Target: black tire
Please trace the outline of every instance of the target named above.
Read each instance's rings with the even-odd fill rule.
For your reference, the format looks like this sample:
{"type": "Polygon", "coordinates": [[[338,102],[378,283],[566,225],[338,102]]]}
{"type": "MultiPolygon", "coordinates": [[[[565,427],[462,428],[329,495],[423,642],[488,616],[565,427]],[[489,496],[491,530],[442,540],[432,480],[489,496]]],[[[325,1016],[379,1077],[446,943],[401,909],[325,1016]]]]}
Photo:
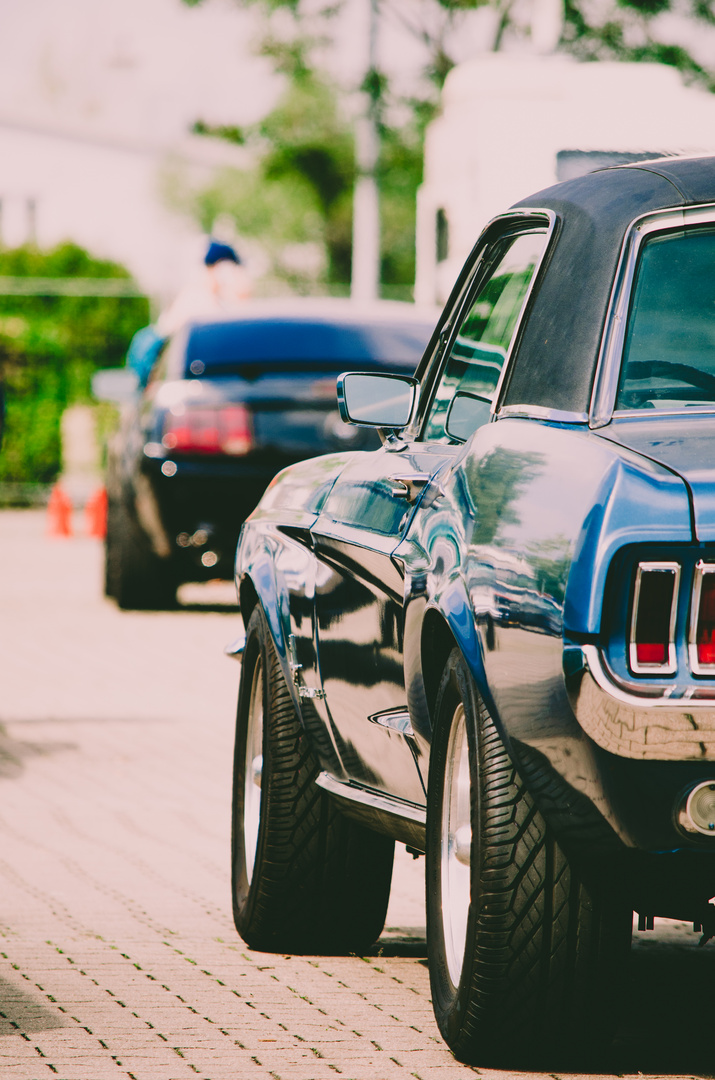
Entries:
{"type": "Polygon", "coordinates": [[[262,610],[257,605],[248,623],[238,703],[234,771],[232,847],[232,883],[234,920],[238,932],[250,947],[261,950],[300,953],[332,953],[361,952],[377,940],[383,928],[389,897],[395,843],[340,815],[325,792],[315,782],[319,769],[285,681],[262,610]]]}
{"type": "Polygon", "coordinates": [[[104,541],[104,595],[114,599],[116,591],[117,557],[116,536],[115,537],[116,525],[114,518],[113,501],[109,499],[107,510],[107,526],[104,541]]]}
{"type": "Polygon", "coordinates": [[[165,610],[175,606],[177,585],[170,562],[157,556],[151,549],[149,541],[122,501],[110,498],[108,503],[107,530],[105,541],[105,594],[114,598],[122,610],[165,610]]]}
{"type": "Polygon", "coordinates": [[[581,880],[555,839],[524,785],[478,692],[460,652],[456,648],[448,660],[438,692],[430,767],[427,827],[427,935],[433,1006],[441,1033],[457,1057],[468,1064],[507,1063],[608,1041],[616,1016],[617,994],[630,945],[632,912],[622,899],[601,894],[595,885],[581,880]]]}

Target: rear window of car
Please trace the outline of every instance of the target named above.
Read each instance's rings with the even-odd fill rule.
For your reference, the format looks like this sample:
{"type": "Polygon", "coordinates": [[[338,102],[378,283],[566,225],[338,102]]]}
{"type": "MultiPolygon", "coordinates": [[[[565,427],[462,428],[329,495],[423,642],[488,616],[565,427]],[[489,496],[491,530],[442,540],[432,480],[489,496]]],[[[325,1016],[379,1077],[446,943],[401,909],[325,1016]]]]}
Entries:
{"type": "Polygon", "coordinates": [[[620,410],[643,409],[679,409],[715,403],[715,229],[702,227],[653,237],[644,243],[637,270],[628,321],[616,408],[620,410]]]}
{"type": "Polygon", "coordinates": [[[267,373],[295,372],[297,367],[304,371],[367,369],[390,367],[413,370],[421,357],[433,329],[431,324],[406,322],[365,324],[356,322],[337,323],[319,320],[270,319],[200,325],[192,328],[188,338],[186,360],[187,373],[196,377],[235,374],[251,379],[267,373]]]}

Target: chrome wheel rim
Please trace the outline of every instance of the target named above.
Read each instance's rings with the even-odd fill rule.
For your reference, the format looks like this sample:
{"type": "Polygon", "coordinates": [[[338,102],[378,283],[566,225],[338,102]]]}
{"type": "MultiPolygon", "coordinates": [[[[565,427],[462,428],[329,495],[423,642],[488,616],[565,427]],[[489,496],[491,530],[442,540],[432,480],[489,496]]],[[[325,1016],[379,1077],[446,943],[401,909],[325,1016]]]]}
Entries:
{"type": "Polygon", "coordinates": [[[442,921],[448,974],[454,987],[458,986],[464,959],[471,890],[470,864],[472,831],[471,826],[471,790],[467,733],[464,708],[461,702],[455,710],[450,731],[446,762],[442,812],[441,863],[442,921]]]}
{"type": "Polygon", "coordinates": [[[259,659],[254,670],[248,713],[244,781],[244,796],[243,823],[245,860],[247,880],[250,886],[255,865],[261,809],[261,799],[263,732],[263,682],[262,665],[259,659]]]}

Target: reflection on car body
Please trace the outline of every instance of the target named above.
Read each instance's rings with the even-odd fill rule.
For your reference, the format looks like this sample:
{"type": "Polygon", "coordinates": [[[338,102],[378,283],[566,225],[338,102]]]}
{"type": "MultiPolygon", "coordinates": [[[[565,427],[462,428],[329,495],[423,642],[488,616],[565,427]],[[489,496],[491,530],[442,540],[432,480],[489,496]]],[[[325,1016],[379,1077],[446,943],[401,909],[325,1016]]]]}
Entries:
{"type": "Polygon", "coordinates": [[[615,1018],[634,909],[644,929],[656,915],[692,921],[707,939],[715,930],[715,651],[715,307],[715,158],[681,158],[608,169],[540,192],[490,222],[475,246],[413,377],[391,375],[390,406],[369,407],[368,384],[380,401],[380,384],[352,374],[338,380],[339,401],[345,418],[385,426],[382,448],[299,463],[281,473],[242,530],[235,569],[247,634],[239,703],[235,763],[233,881],[236,926],[249,944],[261,949],[361,949],[381,932],[389,890],[392,842],[426,853],[428,950],[433,1002],[440,1029],[458,1058],[480,1064],[608,1036],[615,1018]],[[244,826],[248,812],[261,820],[255,833],[244,826]]]}

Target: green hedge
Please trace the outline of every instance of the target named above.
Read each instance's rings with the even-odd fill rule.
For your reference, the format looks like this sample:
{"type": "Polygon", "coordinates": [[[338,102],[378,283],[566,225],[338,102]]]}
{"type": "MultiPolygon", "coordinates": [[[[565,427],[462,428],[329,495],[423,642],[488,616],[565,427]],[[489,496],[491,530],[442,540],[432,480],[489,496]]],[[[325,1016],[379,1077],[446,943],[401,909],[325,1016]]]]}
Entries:
{"type": "MultiPolygon", "coordinates": [[[[60,470],[60,417],[66,405],[90,401],[91,373],[100,368],[122,365],[133,332],[150,321],[148,299],[139,297],[45,296],[0,295],[0,373],[5,389],[6,410],[4,438],[0,458],[0,490],[6,490],[5,485],[52,484],[60,470]]],[[[65,243],[44,253],[31,246],[0,252],[0,277],[87,278],[130,278],[128,271],[116,263],[96,259],[75,244],[65,243]]]]}

